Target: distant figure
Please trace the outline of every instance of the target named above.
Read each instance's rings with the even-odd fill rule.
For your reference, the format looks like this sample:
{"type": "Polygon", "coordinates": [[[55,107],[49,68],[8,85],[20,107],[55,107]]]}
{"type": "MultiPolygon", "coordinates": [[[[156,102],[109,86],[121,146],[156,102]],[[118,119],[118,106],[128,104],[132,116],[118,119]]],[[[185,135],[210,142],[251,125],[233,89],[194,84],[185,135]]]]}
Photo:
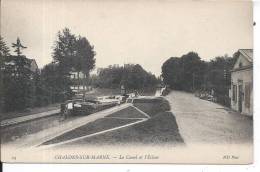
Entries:
{"type": "Polygon", "coordinates": [[[63,113],[62,112],[63,118],[64,120],[68,118],[72,112],[73,108],[73,102],[66,102],[68,103],[64,104],[64,108],[63,113]]]}

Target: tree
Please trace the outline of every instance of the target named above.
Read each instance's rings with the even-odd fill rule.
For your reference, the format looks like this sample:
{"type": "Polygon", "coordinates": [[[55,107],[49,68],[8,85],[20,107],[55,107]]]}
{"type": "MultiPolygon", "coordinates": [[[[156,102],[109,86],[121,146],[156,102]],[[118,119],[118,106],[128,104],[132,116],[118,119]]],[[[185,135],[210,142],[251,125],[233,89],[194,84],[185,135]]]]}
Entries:
{"type": "MultiPolygon", "coordinates": [[[[84,85],[86,84],[86,78],[89,74],[89,73],[95,66],[95,60],[94,56],[95,56],[94,46],[90,45],[89,41],[84,37],[79,36],[77,37],[73,34],[71,32],[67,27],[60,32],[60,30],[57,35],[58,39],[55,42],[53,49],[53,56],[54,62],[58,64],[57,65],[59,76],[63,78],[63,82],[66,83],[71,83],[67,81],[69,79],[70,73],[70,72],[74,70],[77,72],[78,78],[78,82],[77,80],[78,85],[78,87],[82,81],[84,85]],[[85,78],[82,80],[78,77],[80,72],[83,72],[85,78]]],[[[63,84],[65,92],[66,91],[70,91],[65,88],[69,88],[63,84]]]]}
{"type": "Polygon", "coordinates": [[[179,90],[182,88],[181,81],[182,76],[183,72],[183,68],[182,67],[180,58],[176,57],[171,57],[171,58],[167,60],[167,61],[163,63],[162,68],[162,75],[164,83],[170,85],[171,87],[176,89],[179,90]]]}
{"type": "Polygon", "coordinates": [[[66,28],[61,31],[59,31],[57,35],[57,39],[54,44],[53,49],[52,58],[53,56],[53,64],[55,64],[55,70],[53,74],[53,75],[57,76],[57,80],[56,85],[59,87],[55,87],[56,91],[57,91],[63,94],[64,99],[65,99],[67,94],[70,93],[70,73],[72,69],[73,65],[73,58],[75,58],[76,54],[76,36],[73,34],[71,32],[68,28],[66,28]]]}
{"type": "Polygon", "coordinates": [[[235,57],[229,57],[227,55],[223,56],[220,56],[216,57],[208,63],[208,68],[206,73],[204,74],[207,76],[207,80],[208,90],[213,88],[218,99],[219,103],[221,103],[225,105],[229,105],[229,90],[231,82],[231,75],[230,70],[233,68],[234,62],[235,57]]]}
{"type": "Polygon", "coordinates": [[[6,44],[3,38],[3,37],[0,36],[0,110],[1,108],[0,113],[3,109],[4,99],[4,86],[3,82],[4,72],[4,64],[6,57],[10,55],[10,53],[8,52],[10,52],[9,48],[6,44]]]}
{"type": "Polygon", "coordinates": [[[55,63],[59,64],[61,72],[63,72],[63,74],[67,74],[71,70],[72,66],[72,63],[71,63],[76,54],[76,39],[75,35],[71,33],[71,31],[67,28],[66,28],[62,30],[62,32],[59,31],[57,35],[58,39],[56,40],[54,44],[52,57],[53,57],[55,63]]]}
{"type": "Polygon", "coordinates": [[[154,75],[144,70],[141,65],[137,64],[125,64],[124,66],[112,65],[106,68],[101,69],[98,76],[94,76],[94,81],[97,86],[105,88],[120,88],[123,84],[127,90],[131,91],[135,90],[144,91],[144,89],[153,88],[155,88],[159,81],[157,79],[154,75]]]}
{"type": "Polygon", "coordinates": [[[173,57],[167,60],[162,66],[162,75],[164,83],[175,89],[189,91],[193,91],[196,89],[200,88],[203,83],[203,73],[205,69],[205,65],[203,61],[202,61],[197,53],[193,52],[188,52],[190,53],[186,54],[179,58],[177,57],[173,57]]]}
{"type": "Polygon", "coordinates": [[[197,53],[193,52],[189,52],[189,53],[182,56],[181,59],[183,69],[182,86],[186,91],[194,91],[194,90],[199,88],[201,84],[201,71],[203,70],[202,67],[203,67],[201,59],[197,53]]]}
{"type": "Polygon", "coordinates": [[[10,52],[9,48],[6,44],[3,38],[3,37],[0,36],[0,54],[1,58],[4,56],[8,56],[10,55],[9,51],[10,52]]]}
{"type": "Polygon", "coordinates": [[[80,83],[79,72],[83,72],[85,78],[83,80],[84,88],[85,88],[87,76],[88,76],[90,71],[95,68],[95,58],[94,58],[96,54],[94,50],[94,46],[91,46],[88,40],[84,37],[79,36],[79,37],[76,41],[76,53],[74,58],[73,59],[73,68],[77,71],[78,79],[78,85],[80,85],[80,83]]]}
{"type": "Polygon", "coordinates": [[[3,94],[4,102],[4,108],[6,111],[21,110],[32,106],[33,94],[33,84],[32,73],[30,70],[30,61],[24,56],[9,56],[6,60],[6,64],[4,65],[3,72],[4,73],[3,80],[3,90],[4,96],[3,94]]]}
{"type": "Polygon", "coordinates": [[[229,99],[228,95],[231,79],[231,75],[230,71],[232,68],[235,62],[238,57],[239,53],[237,52],[233,54],[233,57],[228,57],[227,55],[216,57],[209,62],[203,61],[200,58],[198,54],[194,52],[189,53],[184,55],[179,58],[177,57],[172,57],[165,61],[162,67],[162,75],[164,83],[170,85],[171,88],[179,90],[189,91],[193,91],[197,90],[211,92],[209,91],[214,90],[218,102],[225,105],[229,105],[229,99]]]}
{"type": "Polygon", "coordinates": [[[17,53],[17,56],[21,56],[22,53],[21,50],[22,49],[28,48],[22,45],[20,40],[18,36],[16,43],[12,43],[12,47],[16,50],[13,51],[17,53]]]}
{"type": "Polygon", "coordinates": [[[40,83],[37,91],[39,92],[41,96],[40,96],[42,104],[49,104],[62,101],[66,99],[71,97],[71,91],[69,87],[70,83],[70,82],[69,78],[66,78],[66,76],[61,76],[59,72],[59,68],[58,64],[54,63],[50,63],[46,65],[45,65],[41,71],[40,78],[40,83]]]}
{"type": "Polygon", "coordinates": [[[4,62],[2,69],[1,67],[1,71],[3,74],[2,80],[3,86],[3,108],[7,111],[20,110],[24,109],[28,107],[32,107],[34,103],[34,88],[33,73],[30,69],[31,62],[30,60],[25,57],[27,56],[22,55],[21,49],[26,47],[22,45],[19,38],[18,38],[16,42],[12,44],[15,52],[17,53],[17,56],[13,56],[9,55],[4,59],[5,64],[4,62]]]}
{"type": "Polygon", "coordinates": [[[79,36],[79,37],[77,40],[77,45],[76,43],[77,48],[76,53],[76,60],[74,61],[75,63],[73,64],[75,68],[79,70],[79,71],[83,71],[86,75],[87,74],[93,69],[94,69],[95,65],[95,58],[96,53],[94,50],[94,46],[90,45],[89,41],[84,37],[79,36]]]}

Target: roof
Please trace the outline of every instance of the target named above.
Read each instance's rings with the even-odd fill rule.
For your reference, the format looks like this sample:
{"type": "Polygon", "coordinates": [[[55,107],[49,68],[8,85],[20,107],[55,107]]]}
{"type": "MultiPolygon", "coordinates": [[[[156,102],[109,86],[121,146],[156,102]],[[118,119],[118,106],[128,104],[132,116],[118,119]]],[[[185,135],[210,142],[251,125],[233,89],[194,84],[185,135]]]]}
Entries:
{"type": "MultiPolygon", "coordinates": [[[[38,70],[38,66],[35,60],[36,59],[29,59],[25,57],[27,56],[20,56],[24,58],[25,58],[28,63],[26,65],[27,68],[30,68],[31,71],[36,72],[38,70]]],[[[12,56],[8,56],[8,58],[6,62],[5,63],[4,61],[5,65],[9,65],[13,66],[17,65],[17,60],[21,57],[10,55],[12,56]]]]}
{"type": "Polygon", "coordinates": [[[38,69],[38,65],[35,59],[28,59],[31,61],[31,65],[33,62],[37,67],[38,69]]]}
{"type": "Polygon", "coordinates": [[[238,51],[250,62],[252,63],[253,61],[253,49],[239,49],[238,51]]]}
{"type": "Polygon", "coordinates": [[[34,63],[37,64],[35,59],[28,59],[32,62],[30,63],[34,63]]]}

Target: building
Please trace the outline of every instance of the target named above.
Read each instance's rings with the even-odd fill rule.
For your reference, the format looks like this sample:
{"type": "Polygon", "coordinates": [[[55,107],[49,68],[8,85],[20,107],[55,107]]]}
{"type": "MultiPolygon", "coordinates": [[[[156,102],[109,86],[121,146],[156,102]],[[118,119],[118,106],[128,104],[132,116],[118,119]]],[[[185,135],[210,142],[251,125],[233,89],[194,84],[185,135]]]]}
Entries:
{"type": "Polygon", "coordinates": [[[1,70],[3,70],[10,69],[8,70],[12,71],[12,76],[18,76],[18,70],[17,72],[18,67],[18,63],[23,64],[23,67],[29,69],[32,75],[33,74],[40,72],[37,64],[35,60],[36,59],[29,59],[24,56],[7,56],[4,62],[4,64],[1,68],[1,70]],[[21,61],[22,60],[24,61],[21,61]]]}
{"type": "Polygon", "coordinates": [[[37,64],[35,60],[36,59],[29,59],[30,63],[30,68],[29,66],[30,71],[35,72],[33,73],[39,72],[39,69],[37,64]]]}
{"type": "Polygon", "coordinates": [[[252,116],[253,114],[253,50],[251,49],[239,49],[239,55],[236,61],[232,70],[231,71],[231,87],[230,92],[231,104],[231,108],[236,111],[240,112],[242,114],[252,116]]]}

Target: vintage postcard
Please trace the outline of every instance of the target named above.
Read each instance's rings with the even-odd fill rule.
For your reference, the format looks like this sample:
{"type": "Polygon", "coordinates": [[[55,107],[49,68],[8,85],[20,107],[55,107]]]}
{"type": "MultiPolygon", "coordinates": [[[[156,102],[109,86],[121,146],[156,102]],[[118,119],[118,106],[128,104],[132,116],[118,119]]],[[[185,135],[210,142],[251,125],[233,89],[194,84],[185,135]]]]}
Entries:
{"type": "Polygon", "coordinates": [[[244,0],[236,1],[146,0],[1,0],[0,81],[1,162],[29,163],[161,163],[204,164],[253,164],[253,55],[253,2],[244,0]]]}

